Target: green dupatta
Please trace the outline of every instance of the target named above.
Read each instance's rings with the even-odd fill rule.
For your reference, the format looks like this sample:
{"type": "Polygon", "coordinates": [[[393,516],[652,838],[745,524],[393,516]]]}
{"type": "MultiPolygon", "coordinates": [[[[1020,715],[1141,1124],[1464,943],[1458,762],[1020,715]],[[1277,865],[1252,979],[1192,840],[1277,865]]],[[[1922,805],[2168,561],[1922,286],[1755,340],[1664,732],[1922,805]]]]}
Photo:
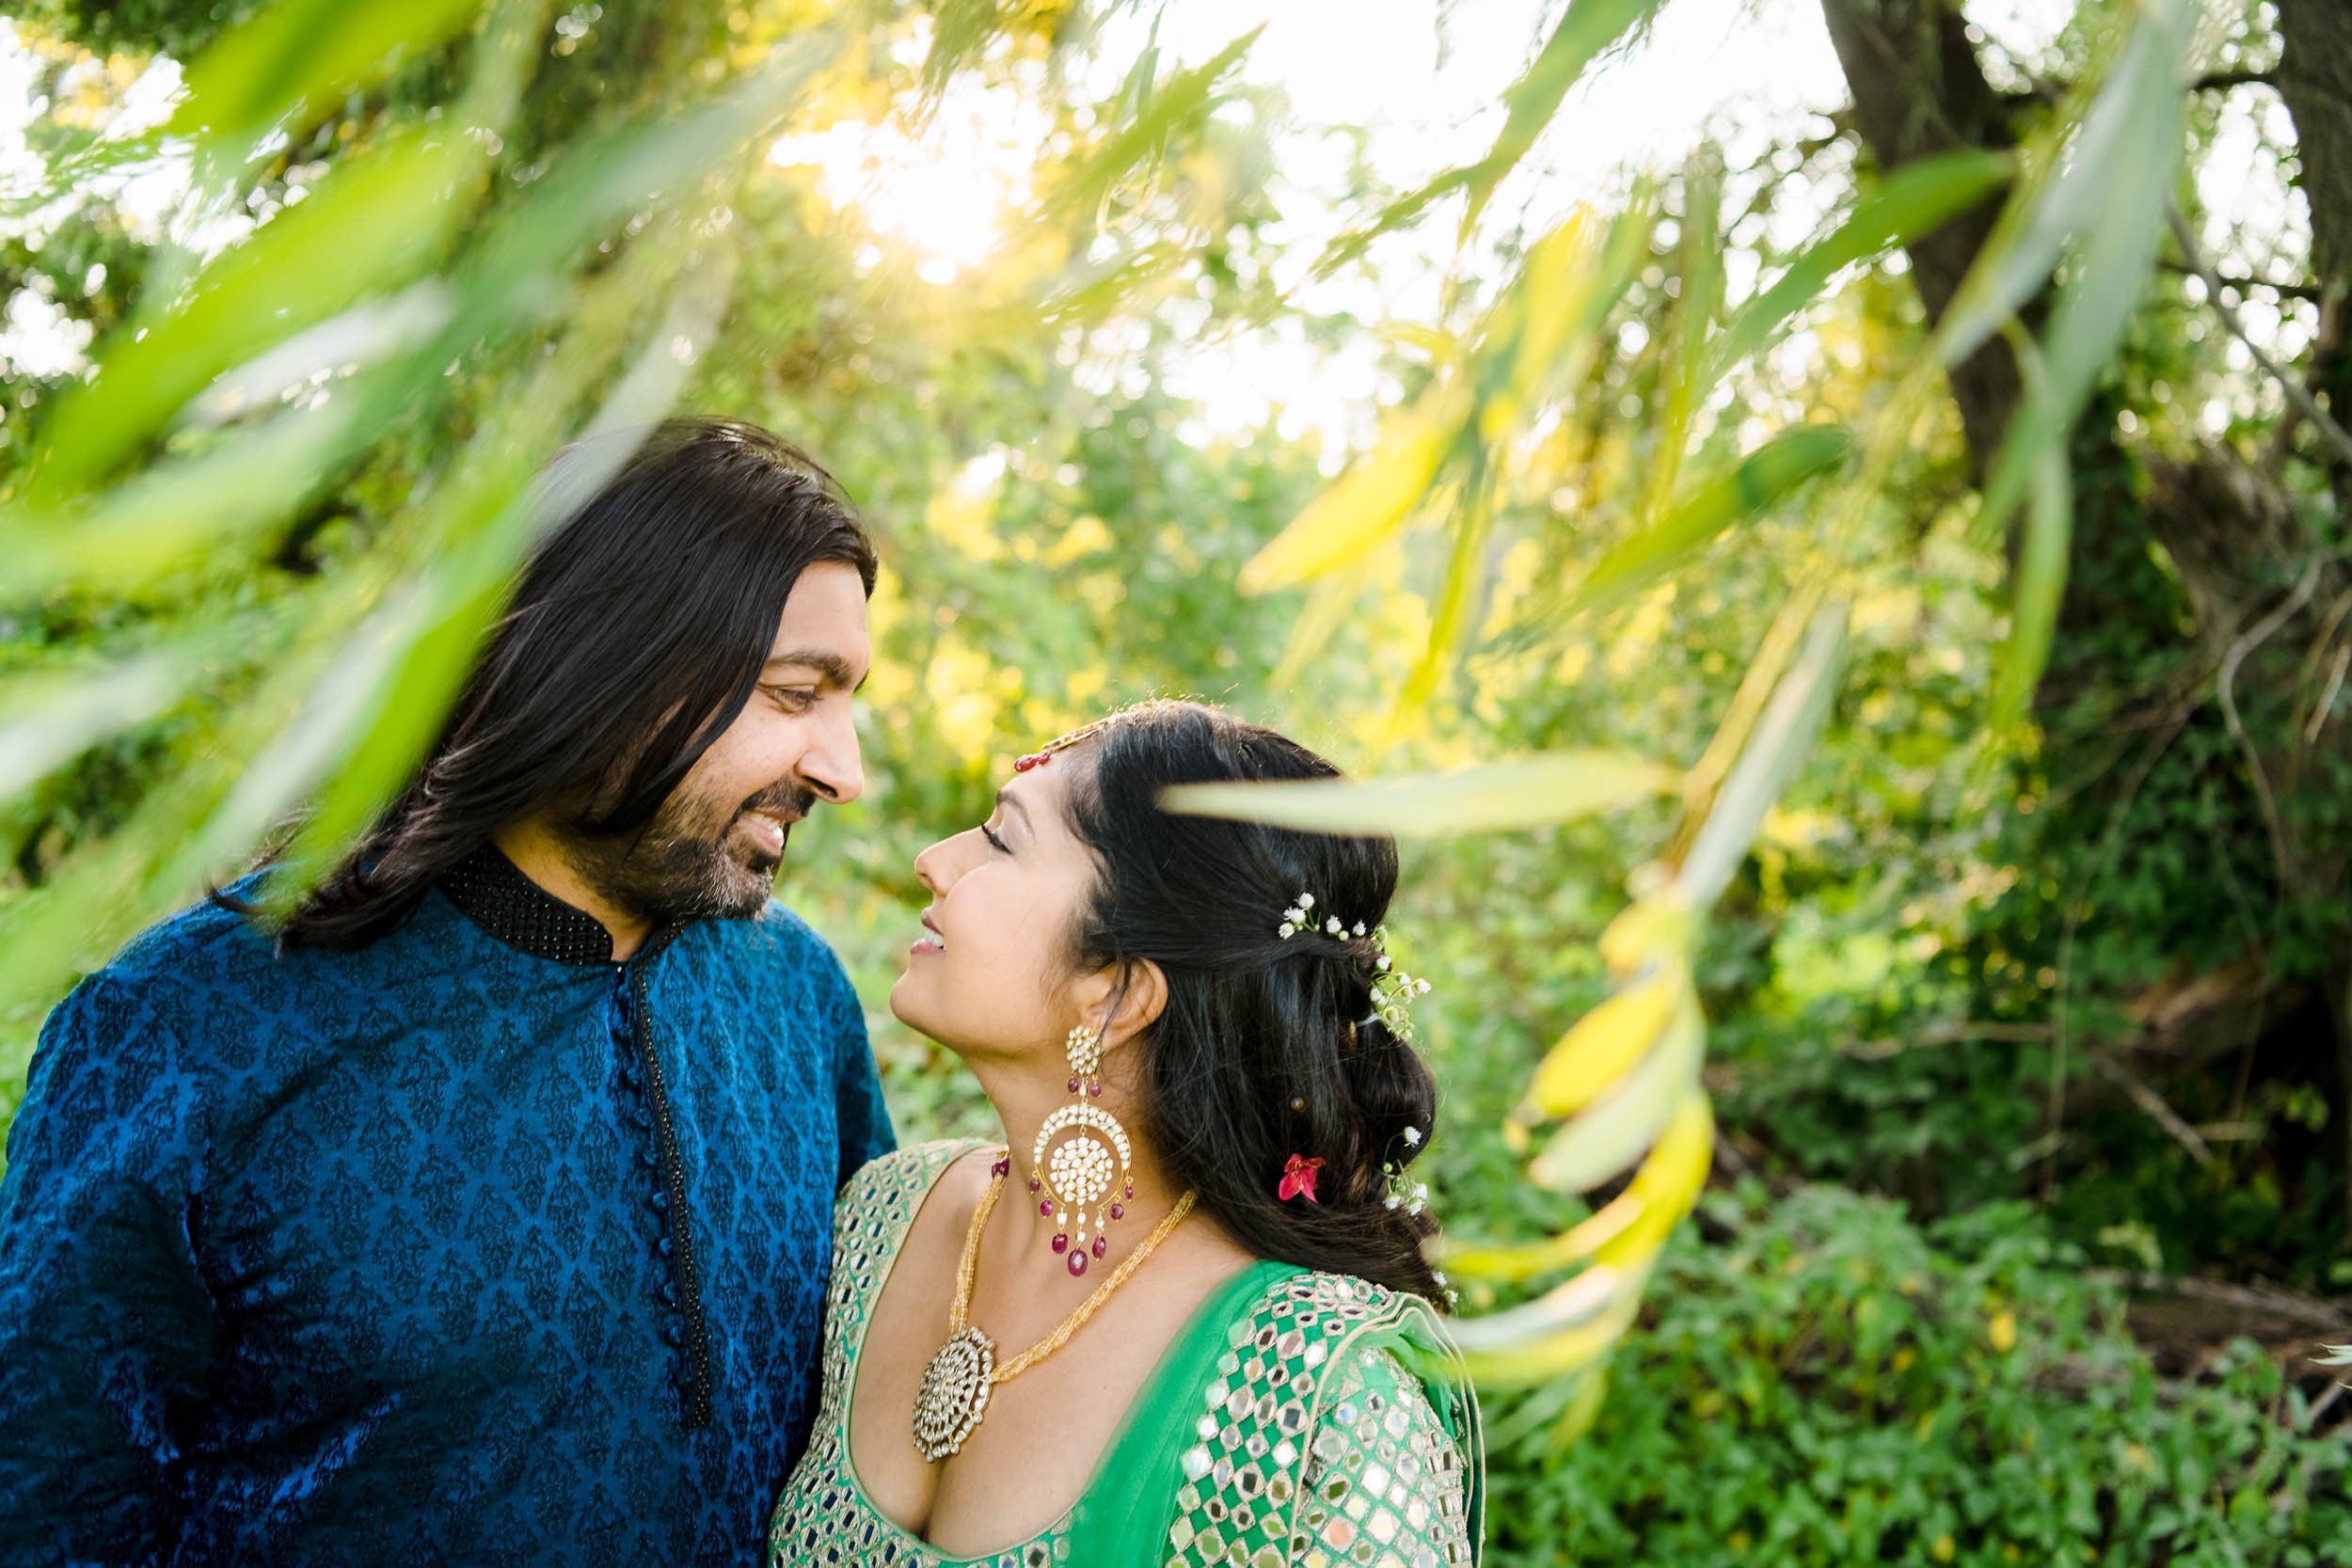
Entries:
{"type": "Polygon", "coordinates": [[[1476,1562],[1483,1524],[1483,1448],[1475,1402],[1438,1315],[1422,1301],[1359,1279],[1262,1260],[1236,1274],[1196,1310],[1135,1399],[1082,1497],[1042,1534],[977,1558],[948,1558],[892,1523],[866,1497],[849,1461],[849,1396],[871,1308],[923,1198],[946,1165],[979,1144],[921,1145],[874,1162],[854,1179],[836,1207],[834,1275],[828,1301],[823,1386],[812,1444],[780,1496],[770,1534],[771,1564],[832,1563],[915,1568],[1192,1568],[1215,1564],[1415,1567],[1476,1562]]]}

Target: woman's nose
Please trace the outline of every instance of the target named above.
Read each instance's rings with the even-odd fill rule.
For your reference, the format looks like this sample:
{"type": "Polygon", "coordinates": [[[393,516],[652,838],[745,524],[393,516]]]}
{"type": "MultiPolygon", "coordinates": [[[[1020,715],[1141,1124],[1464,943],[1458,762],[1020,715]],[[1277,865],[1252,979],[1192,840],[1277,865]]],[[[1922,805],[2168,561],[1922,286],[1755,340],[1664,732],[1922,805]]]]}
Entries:
{"type": "Polygon", "coordinates": [[[940,841],[929,847],[915,857],[914,867],[917,880],[935,896],[945,894],[948,882],[943,879],[942,852],[948,841],[940,841]]]}

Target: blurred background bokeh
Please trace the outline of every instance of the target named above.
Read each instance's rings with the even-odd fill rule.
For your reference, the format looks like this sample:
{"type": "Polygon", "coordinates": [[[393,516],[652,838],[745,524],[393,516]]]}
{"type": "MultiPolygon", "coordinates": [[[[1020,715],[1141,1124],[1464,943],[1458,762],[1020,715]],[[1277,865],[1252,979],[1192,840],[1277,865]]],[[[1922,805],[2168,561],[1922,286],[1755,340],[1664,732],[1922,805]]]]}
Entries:
{"type": "Polygon", "coordinates": [[[0,1104],[12,1110],[42,1014],[132,931],[274,850],[296,878],[330,861],[417,759],[529,535],[526,482],[563,440],[683,407],[748,417],[805,443],[846,482],[881,542],[863,800],[798,833],[781,889],[850,963],[905,1138],[988,1130],[972,1083],[882,1006],[920,904],[914,852],[979,818],[1011,755],[1127,700],[1194,694],[1290,730],[1375,786],[1240,808],[1399,832],[1407,871],[1392,923],[1445,1098],[1426,1177],[1490,1419],[1492,1562],[2337,1564],[2352,1561],[2351,1424],[2325,1345],[2352,1338],[2352,10],[2336,0],[624,0],[580,5],[420,0],[35,0],[0,18],[0,1104]]]}

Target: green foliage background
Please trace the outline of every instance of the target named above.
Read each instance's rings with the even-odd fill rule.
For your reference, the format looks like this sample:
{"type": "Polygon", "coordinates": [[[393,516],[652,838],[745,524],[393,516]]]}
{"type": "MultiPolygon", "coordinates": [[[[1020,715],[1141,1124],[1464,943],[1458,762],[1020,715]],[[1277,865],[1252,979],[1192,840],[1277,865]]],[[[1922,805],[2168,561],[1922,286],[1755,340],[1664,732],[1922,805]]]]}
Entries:
{"type": "MultiPolygon", "coordinates": [[[[2317,1047],[2333,917],[2321,898],[2271,891],[2250,785],[2218,727],[2191,723],[2124,797],[2084,752],[2142,699],[2198,678],[2182,651],[2133,625],[2067,618],[2029,723],[2000,706],[2019,581],[1950,408],[1902,389],[1931,333],[1904,269],[1869,245],[1823,266],[1799,309],[1804,353],[1741,361],[1710,404],[1691,367],[1746,304],[1708,259],[1734,249],[1772,278],[1793,256],[1743,215],[1828,200],[1830,232],[1879,173],[1845,131],[1733,167],[1721,149],[1609,196],[1625,264],[1544,364],[1522,443],[1465,441],[1497,465],[1483,511],[1400,497],[1337,580],[1239,593],[1248,564],[1329,487],[1345,455],[1266,430],[1206,436],[1169,375],[1204,339],[1293,325],[1311,342],[1380,344],[1389,417],[1486,374],[1549,309],[1543,219],[1467,251],[1438,322],[1311,317],[1272,282],[1292,261],[1273,148],[1285,105],[1227,65],[1103,59],[1102,17],[1057,4],[615,4],[461,21],[307,108],[243,162],[236,201],[260,236],[330,176],[461,103],[507,25],[531,59],[460,222],[431,235],[409,277],[472,277],[482,244],[596,139],[673,125],[796,49],[807,73],[529,274],[538,293],[396,387],[349,457],[174,554],[0,576],[0,744],[97,713],[90,736],[0,796],[0,1109],[11,1108],[39,1019],[75,972],[265,841],[274,819],[320,796],[363,816],[431,717],[412,686],[326,779],[285,746],[371,674],[355,651],[408,594],[464,624],[499,558],[463,565],[533,459],[647,366],[677,378],[673,402],[752,417],[818,451],[870,513],[885,557],[864,731],[868,793],[801,832],[784,890],[850,960],[905,1136],[986,1129],[971,1081],[880,1006],[912,927],[914,850],[984,815],[1007,756],[1120,702],[1188,692],[1280,725],[1354,770],[1389,772],[1582,746],[1691,766],[1706,752],[1779,614],[1830,571],[1851,611],[1835,704],[1707,927],[1694,964],[1722,1126],[1717,1179],[1667,1252],[1607,1377],[1493,1393],[1493,1562],[2352,1562],[2344,1416],[2296,1344],[2209,1332],[2189,1351],[2126,1314],[2131,1276],[2296,1286],[2312,1301],[2345,1283],[2343,1085],[2317,1047]],[[1051,117],[1024,210],[985,268],[936,285],[910,247],[738,143],[850,119],[915,127],[950,84],[1016,90],[1051,117]],[[2246,1005],[2245,1045],[2162,1085],[2179,1117],[2211,1130],[2202,1157],[2128,1098],[2053,1115],[2085,1041],[2126,1039],[2150,1002],[2229,971],[2252,929],[2270,987],[2246,1005]],[[1740,492],[1739,527],[1664,503],[1756,450],[1748,421],[1903,435],[1867,462],[1831,445],[1800,478],[1740,492]],[[183,676],[126,698],[108,680],[145,653],[183,676]],[[1693,531],[1661,555],[1661,511],[1693,531]]],[[[1612,990],[1597,944],[1677,825],[1671,800],[1530,832],[1410,844],[1398,927],[1406,968],[1439,978],[1424,1029],[1447,1098],[1427,1171],[1450,1233],[1498,1242],[1558,1233],[1590,1210],[1528,1181],[1503,1129],[1543,1049],[1612,990]]],[[[206,252],[141,229],[108,196],[88,137],[155,52],[188,60],[259,8],[50,4],[16,18],[52,99],[29,135],[80,198],[66,211],[16,200],[0,233],[4,284],[105,334],[201,296],[206,252]]],[[[2249,450],[2278,436],[2280,413],[2165,274],[2096,370],[2092,416],[2187,443],[2191,386],[2233,410],[2223,437],[2249,450]]],[[[77,380],[5,365],[0,505],[26,561],[88,516],[45,507],[42,463],[77,380]]],[[[2085,517],[2151,488],[2079,461],[2075,580],[2188,620],[2192,594],[2160,548],[2095,561],[2085,517]]],[[[259,428],[268,408],[145,431],[103,477],[185,474],[259,428]]],[[[2143,7],[2090,2],[2033,69],[2052,81],[2084,76],[2143,7]]],[[[1648,7],[1569,6],[1526,80],[1589,59],[1648,7]]],[[[1447,197],[1393,190],[1360,166],[1347,199],[1372,222],[1453,222],[1447,197]]],[[[2266,10],[2216,10],[2200,46],[2223,65],[2274,50],[2266,10]]],[[[2332,549],[2329,482],[2294,475],[2295,503],[2332,549]]],[[[2345,796],[2324,777],[2297,804],[2324,840],[2345,796]]],[[[2214,144],[2217,109],[2187,110],[2191,167],[2214,144]]],[[[1473,1310],[1530,1292],[1466,1279],[1473,1310]]],[[[321,29],[369,7],[291,6],[321,29]]],[[[1484,202],[1501,169],[1454,182],[1484,202]]]]}

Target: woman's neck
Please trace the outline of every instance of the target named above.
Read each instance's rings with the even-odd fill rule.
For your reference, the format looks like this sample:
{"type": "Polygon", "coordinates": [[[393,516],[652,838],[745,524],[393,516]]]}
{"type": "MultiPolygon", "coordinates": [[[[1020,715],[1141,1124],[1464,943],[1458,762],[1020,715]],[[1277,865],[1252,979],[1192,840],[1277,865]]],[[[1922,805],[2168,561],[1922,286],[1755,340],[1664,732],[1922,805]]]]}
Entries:
{"type": "Polygon", "coordinates": [[[1076,1101],[1107,1111],[1126,1130],[1130,1160],[1127,1175],[1134,1196],[1127,1196],[1117,1176],[1101,1208],[1117,1203],[1123,1212],[1103,1231],[1109,1246],[1102,1262],[1112,1267],[1145,1238],[1181,1197],[1142,1132],[1138,1106],[1128,1084],[1104,1071],[1102,1096],[1079,1101],[1068,1091],[1066,1076],[1050,1080],[1037,1073],[1032,1063],[993,1069],[975,1064],[976,1073],[1004,1126],[1009,1164],[1004,1196],[989,1225],[991,1255],[1036,1259],[1038,1273],[1067,1268],[1063,1259],[1052,1252],[1049,1239],[1057,1227],[1044,1175],[1032,1162],[1038,1132],[1051,1114],[1076,1101]]]}

